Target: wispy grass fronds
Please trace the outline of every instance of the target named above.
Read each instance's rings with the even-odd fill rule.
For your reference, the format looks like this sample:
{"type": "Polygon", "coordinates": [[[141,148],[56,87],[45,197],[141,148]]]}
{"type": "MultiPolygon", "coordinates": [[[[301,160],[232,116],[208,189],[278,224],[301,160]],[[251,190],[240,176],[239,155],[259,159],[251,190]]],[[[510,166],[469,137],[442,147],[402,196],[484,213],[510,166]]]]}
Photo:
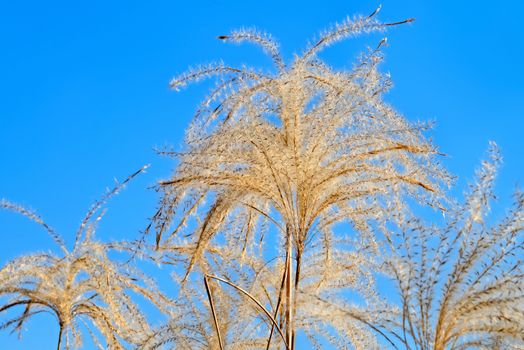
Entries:
{"type": "MultiPolygon", "coordinates": [[[[278,250],[286,257],[277,276],[286,276],[275,284],[282,287],[282,314],[279,319],[286,331],[287,340],[292,349],[299,317],[296,301],[301,292],[302,274],[307,269],[303,261],[304,256],[320,248],[319,240],[323,240],[326,251],[333,251],[331,236],[336,238],[334,227],[341,223],[351,224],[358,229],[386,214],[389,203],[411,196],[423,203],[438,206],[442,185],[448,183],[450,177],[438,164],[439,151],[422,135],[423,127],[409,122],[382,100],[382,94],[392,86],[388,76],[380,72],[378,66],[382,59],[380,47],[367,53],[351,70],[336,71],[315,56],[320,50],[338,41],[361,33],[381,30],[410,20],[391,23],[379,22],[374,14],[349,20],[324,33],[300,56],[287,65],[281,64],[276,43],[266,35],[249,30],[235,32],[219,39],[239,42],[247,40],[261,45],[276,59],[278,68],[275,73],[261,74],[250,68],[235,68],[220,64],[203,67],[174,79],[171,85],[175,88],[208,76],[218,77],[217,87],[202,104],[187,132],[184,149],[175,155],[177,166],[172,176],[158,185],[163,197],[150,226],[156,230],[156,247],[168,260],[182,262],[181,255],[187,256],[185,282],[194,269],[205,270],[213,240],[233,240],[249,253],[249,247],[262,246],[271,234],[279,244],[278,250]]],[[[328,260],[318,260],[320,271],[326,272],[324,283],[329,283],[338,272],[331,274],[324,265],[328,260]]]]}
{"type": "Polygon", "coordinates": [[[524,194],[518,190],[515,194],[514,204],[501,220],[496,222],[488,216],[494,195],[493,186],[500,158],[499,152],[493,143],[489,153],[489,159],[483,163],[462,204],[458,204],[450,211],[445,226],[429,225],[414,217],[399,215],[400,230],[391,235],[391,251],[394,256],[388,265],[396,281],[402,307],[402,315],[397,324],[397,332],[402,334],[402,343],[406,349],[438,350],[451,349],[484,349],[524,347],[524,194]],[[503,345],[495,346],[494,340],[503,345]]]}
{"type": "Polygon", "coordinates": [[[47,253],[25,255],[10,261],[0,269],[0,314],[7,318],[1,323],[0,328],[9,328],[20,333],[27,321],[34,315],[45,312],[55,316],[58,328],[57,349],[79,348],[82,344],[82,336],[81,329],[85,328],[99,349],[124,349],[133,344],[140,344],[151,332],[148,321],[134,300],[133,295],[139,295],[165,313],[170,312],[171,301],[160,292],[149,278],[127,264],[121,264],[111,261],[108,256],[110,245],[95,240],[94,235],[97,223],[103,215],[102,207],[108,198],[115,194],[128,182],[145,169],[144,167],[111,190],[89,210],[76,235],[72,250],[68,250],[62,238],[35,213],[5,200],[0,203],[1,208],[15,211],[42,225],[51,235],[62,250],[62,254],[58,255],[47,253]]]}

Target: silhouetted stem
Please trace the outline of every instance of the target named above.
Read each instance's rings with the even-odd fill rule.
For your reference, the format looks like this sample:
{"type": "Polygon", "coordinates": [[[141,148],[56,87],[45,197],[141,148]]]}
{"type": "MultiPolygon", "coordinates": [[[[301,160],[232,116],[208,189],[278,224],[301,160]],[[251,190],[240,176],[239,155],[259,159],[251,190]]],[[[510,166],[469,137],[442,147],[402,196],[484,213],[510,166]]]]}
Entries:
{"type": "Polygon", "coordinates": [[[60,350],[61,346],[62,335],[63,331],[63,324],[61,323],[60,322],[60,326],[58,339],[57,350],[60,350]]]}
{"type": "Polygon", "coordinates": [[[212,296],[211,291],[208,284],[207,275],[205,275],[204,278],[204,282],[209,301],[212,314],[217,333],[219,345],[220,349],[223,350],[223,347],[221,335],[217,319],[213,300],[212,296]]]}
{"type": "MultiPolygon", "coordinates": [[[[274,314],[275,321],[279,312],[282,300],[282,296],[285,284],[287,271],[284,271],[282,278],[282,279],[277,302],[274,314]]],[[[275,324],[272,323],[272,324],[266,348],[266,350],[269,350],[273,333],[274,331],[275,324]]]]}
{"type": "MultiPolygon", "coordinates": [[[[295,274],[294,287],[294,294],[296,295],[300,278],[301,264],[301,253],[297,251],[296,266],[295,274]]],[[[292,328],[292,335],[291,348],[294,349],[295,341],[295,336],[296,334],[295,323],[293,319],[292,328]]],[[[296,304],[296,296],[293,301],[293,310],[296,310],[297,305],[296,304]]]]}

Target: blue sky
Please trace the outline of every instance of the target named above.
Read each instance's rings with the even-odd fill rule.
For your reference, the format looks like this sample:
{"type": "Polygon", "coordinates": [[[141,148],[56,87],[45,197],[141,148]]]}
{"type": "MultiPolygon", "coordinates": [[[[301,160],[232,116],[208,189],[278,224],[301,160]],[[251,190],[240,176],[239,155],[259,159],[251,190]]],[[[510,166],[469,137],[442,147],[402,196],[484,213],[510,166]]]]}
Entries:
{"type": "MultiPolygon", "coordinates": [[[[496,141],[501,147],[505,161],[498,182],[501,203],[506,203],[514,188],[524,180],[524,83],[524,30],[521,23],[524,4],[519,0],[466,2],[448,1],[273,1],[98,1],[80,2],[52,1],[3,1],[0,11],[0,196],[34,208],[69,241],[89,205],[117,178],[122,179],[148,162],[153,166],[112,202],[97,235],[104,239],[120,239],[136,236],[154,210],[157,195],[149,187],[159,179],[168,176],[173,166],[171,161],[157,156],[152,147],[167,145],[179,146],[193,111],[209,85],[200,83],[178,93],[168,90],[169,79],[190,66],[221,59],[230,64],[248,64],[266,68],[269,62],[256,47],[224,44],[214,38],[241,27],[255,27],[271,33],[280,41],[284,55],[289,59],[322,29],[353,14],[369,14],[382,2],[379,18],[386,21],[417,17],[413,24],[394,28],[388,32],[346,41],[326,50],[321,56],[337,68],[349,67],[358,53],[368,46],[375,46],[385,34],[390,45],[384,50],[386,58],[383,70],[391,73],[395,86],[385,98],[410,120],[434,120],[437,126],[428,134],[447,156],[443,161],[447,168],[458,177],[459,193],[484,154],[489,140],[496,141]]],[[[0,224],[3,239],[0,248],[0,264],[23,253],[52,249],[52,241],[35,225],[11,213],[0,212],[0,224]]],[[[51,318],[37,316],[28,326],[22,341],[4,331],[0,332],[0,342],[5,349],[46,349],[54,347],[56,328],[51,318]]]]}

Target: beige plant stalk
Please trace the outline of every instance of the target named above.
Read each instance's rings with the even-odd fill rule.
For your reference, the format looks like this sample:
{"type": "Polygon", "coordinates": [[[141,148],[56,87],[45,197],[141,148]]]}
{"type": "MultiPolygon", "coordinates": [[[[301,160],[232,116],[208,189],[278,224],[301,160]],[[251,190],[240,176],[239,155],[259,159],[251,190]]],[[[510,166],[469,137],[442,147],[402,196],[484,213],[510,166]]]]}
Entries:
{"type": "Polygon", "coordinates": [[[0,314],[10,312],[7,320],[2,323],[0,328],[12,327],[14,331],[21,331],[26,321],[36,314],[47,312],[55,316],[59,327],[57,345],[58,350],[81,346],[81,328],[86,329],[99,349],[125,349],[127,344],[140,344],[151,332],[147,320],[132,297],[133,294],[140,295],[166,313],[170,311],[170,301],[159,292],[151,280],[127,264],[119,264],[110,260],[107,255],[110,249],[118,247],[96,241],[93,237],[96,225],[104,213],[102,212],[95,217],[107,199],[114,194],[143,169],[141,169],[112,190],[92,207],[78,229],[72,250],[68,249],[63,239],[35,213],[11,202],[4,200],[0,201],[0,208],[13,210],[42,225],[53,238],[62,254],[42,253],[25,255],[10,261],[0,269],[0,314]],[[20,310],[20,314],[12,314],[13,310],[20,310]]]}
{"type": "Polygon", "coordinates": [[[524,349],[524,194],[520,192],[515,193],[515,203],[500,221],[496,222],[487,216],[493,197],[493,185],[500,156],[494,144],[490,152],[490,160],[484,163],[463,204],[455,206],[449,213],[445,226],[425,225],[422,220],[399,214],[400,230],[390,234],[391,251],[394,257],[389,265],[399,291],[402,311],[392,333],[400,345],[398,348],[424,350],[469,349],[524,349]]]}
{"type": "Polygon", "coordinates": [[[392,86],[389,77],[379,72],[377,67],[382,58],[379,47],[365,55],[352,70],[334,71],[316,55],[337,41],[363,33],[383,30],[390,26],[410,22],[380,23],[375,19],[376,11],[372,15],[347,20],[325,32],[288,65],[280,56],[277,44],[267,35],[250,30],[243,30],[218,38],[225,41],[239,42],[248,41],[260,46],[273,58],[276,68],[275,73],[267,73],[244,67],[235,68],[220,64],[205,66],[172,79],[171,86],[175,89],[209,76],[219,76],[218,85],[203,102],[187,132],[184,149],[173,154],[179,162],[171,178],[159,184],[164,196],[154,219],[157,249],[165,254],[165,260],[173,263],[185,262],[181,255],[188,257],[186,278],[196,265],[206,273],[206,253],[212,240],[228,236],[248,252],[252,245],[268,240],[279,244],[277,249],[265,248],[285,257],[279,276],[282,285],[273,296],[274,313],[285,331],[288,347],[293,350],[297,326],[298,298],[304,269],[303,258],[310,249],[318,249],[317,240],[325,242],[324,250],[331,251],[335,224],[350,223],[358,231],[368,231],[366,222],[381,217],[384,207],[394,199],[412,195],[424,203],[435,204],[434,198],[440,194],[439,183],[448,178],[435,161],[436,150],[422,135],[423,125],[409,123],[382,100],[380,96],[392,86]]]}

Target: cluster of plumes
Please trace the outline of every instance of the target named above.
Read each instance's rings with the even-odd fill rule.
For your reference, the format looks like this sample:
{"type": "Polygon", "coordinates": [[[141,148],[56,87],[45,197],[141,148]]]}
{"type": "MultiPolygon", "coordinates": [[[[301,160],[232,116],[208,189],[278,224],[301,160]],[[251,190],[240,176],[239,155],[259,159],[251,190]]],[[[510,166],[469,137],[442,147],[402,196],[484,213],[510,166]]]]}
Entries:
{"type": "Polygon", "coordinates": [[[383,29],[388,24],[380,24],[372,16],[347,21],[326,33],[301,56],[295,59],[289,67],[284,65],[272,40],[267,36],[250,31],[234,33],[222,39],[236,41],[249,40],[263,46],[273,57],[278,68],[275,74],[263,74],[247,68],[231,68],[221,64],[206,66],[173,79],[171,85],[176,88],[204,77],[215,75],[220,77],[218,86],[201,105],[187,134],[185,150],[175,154],[178,164],[172,178],[161,183],[164,199],[156,216],[158,247],[169,249],[173,244],[173,239],[187,228],[197,240],[190,266],[199,260],[207,243],[233,215],[244,224],[247,240],[251,239],[256,220],[260,217],[279,222],[277,226],[281,231],[291,230],[294,244],[300,252],[315,232],[329,231],[333,223],[345,220],[359,222],[380,214],[380,199],[407,193],[423,196],[439,192],[438,183],[448,177],[435,162],[436,149],[420,135],[425,125],[411,124],[382,101],[381,96],[391,85],[389,78],[378,71],[377,67],[382,58],[379,50],[370,51],[351,71],[334,71],[315,55],[334,41],[363,32],[383,29]]]}
{"type": "MultiPolygon", "coordinates": [[[[378,66],[382,59],[380,46],[364,55],[351,70],[335,71],[316,56],[322,49],[342,39],[362,33],[382,30],[389,26],[412,21],[384,24],[375,19],[375,12],[371,16],[349,19],[326,32],[288,65],[281,58],[277,45],[270,36],[247,29],[218,39],[236,42],[248,41],[261,46],[272,58],[276,66],[275,73],[266,73],[245,67],[235,68],[220,64],[204,66],[173,79],[170,85],[175,89],[210,76],[218,77],[216,87],[200,106],[186,136],[185,150],[169,153],[179,162],[171,178],[160,183],[163,198],[153,221],[156,231],[156,248],[166,262],[185,267],[182,283],[186,281],[195,267],[205,274],[210,273],[210,259],[218,253],[216,242],[228,241],[242,249],[239,258],[241,262],[257,250],[262,260],[272,259],[272,267],[263,282],[270,290],[265,302],[283,327],[302,330],[312,339],[322,337],[335,344],[351,343],[358,348],[367,349],[376,347],[365,329],[367,320],[345,298],[351,290],[365,306],[376,299],[371,276],[373,261],[367,252],[378,249],[368,223],[384,216],[389,201],[410,196],[425,204],[438,205],[442,184],[447,184],[449,177],[436,160],[439,151],[421,135],[426,125],[409,123],[381,99],[391,85],[389,77],[379,72],[378,66]],[[342,234],[334,227],[341,223],[350,224],[359,235],[358,245],[348,245],[356,251],[347,250],[348,231],[342,234]],[[287,297],[282,296],[285,279],[294,281],[286,289],[287,297]],[[353,322],[345,316],[354,312],[353,322]],[[305,258],[316,264],[303,264],[305,258]],[[281,315],[282,309],[293,316],[281,315]]],[[[252,281],[247,285],[256,290],[258,286],[252,281]]]]}
{"type": "Polygon", "coordinates": [[[522,232],[524,197],[518,192],[514,209],[496,226],[486,219],[498,157],[495,150],[478,175],[478,180],[462,205],[446,212],[450,220],[445,227],[425,225],[407,211],[407,199],[442,209],[442,189],[451,178],[437,163],[438,151],[422,134],[427,125],[409,123],[381,99],[391,86],[390,78],[378,70],[384,39],[350,70],[335,71],[317,57],[318,52],[341,39],[411,21],[384,23],[375,20],[376,11],[369,16],[349,19],[324,33],[287,65],[271,37],[252,30],[237,31],[219,40],[257,43],[274,60],[275,72],[267,73],[244,67],[235,68],[220,64],[205,66],[177,77],[170,83],[174,90],[209,76],[217,77],[217,86],[201,104],[187,133],[183,151],[172,154],[178,162],[172,177],[160,183],[161,203],[147,231],[156,230],[156,243],[150,247],[144,235],[132,252],[174,266],[174,278],[180,289],[175,301],[166,298],[145,275],[108,259],[109,249],[129,249],[129,244],[103,244],[92,238],[102,205],[136,173],[94,205],[80,226],[71,252],[60,237],[34,213],[7,201],[0,202],[0,208],[15,210],[42,225],[56,241],[63,255],[35,254],[13,260],[0,270],[0,312],[10,316],[0,327],[19,330],[32,315],[47,311],[56,316],[59,327],[58,349],[80,346],[84,326],[100,348],[177,349],[294,349],[296,331],[302,332],[316,350],[329,345],[343,349],[402,349],[433,350],[478,348],[507,349],[524,345],[523,242],[522,232]],[[132,294],[140,295],[170,317],[167,323],[154,329],[132,299],[132,294]],[[397,282],[400,304],[389,303],[378,294],[376,277],[382,272],[397,282]],[[380,229],[387,234],[382,242],[376,234],[380,229]],[[10,314],[23,306],[21,314],[10,314]]]}
{"type": "Polygon", "coordinates": [[[7,314],[7,320],[2,323],[0,328],[9,328],[21,332],[26,322],[34,315],[46,312],[56,317],[58,332],[58,349],[79,348],[82,344],[82,329],[86,329],[95,345],[100,349],[124,349],[130,346],[141,344],[152,332],[149,322],[134,300],[134,295],[139,295],[156,306],[161,312],[168,313],[172,309],[170,301],[155,286],[152,280],[128,264],[120,264],[109,259],[108,254],[110,250],[119,248],[119,244],[107,244],[98,241],[93,237],[97,223],[101,218],[104,212],[100,210],[105,201],[138,173],[136,173],[106,195],[91,208],[77,232],[73,247],[69,250],[61,236],[32,211],[6,200],[0,201],[0,208],[16,211],[43,226],[50,234],[58,246],[61,254],[45,253],[38,253],[21,256],[10,261],[0,270],[0,313],[7,314]]]}
{"type": "Polygon", "coordinates": [[[524,349],[524,230],[524,195],[521,191],[515,194],[514,205],[498,223],[489,219],[490,201],[494,198],[493,185],[500,156],[494,144],[490,152],[490,158],[477,173],[477,178],[466,197],[464,203],[451,209],[445,225],[441,226],[424,224],[420,219],[403,215],[398,216],[399,229],[389,233],[391,252],[394,257],[389,263],[391,274],[396,282],[401,302],[401,313],[390,335],[400,349],[434,350],[455,349],[524,349]]]}

